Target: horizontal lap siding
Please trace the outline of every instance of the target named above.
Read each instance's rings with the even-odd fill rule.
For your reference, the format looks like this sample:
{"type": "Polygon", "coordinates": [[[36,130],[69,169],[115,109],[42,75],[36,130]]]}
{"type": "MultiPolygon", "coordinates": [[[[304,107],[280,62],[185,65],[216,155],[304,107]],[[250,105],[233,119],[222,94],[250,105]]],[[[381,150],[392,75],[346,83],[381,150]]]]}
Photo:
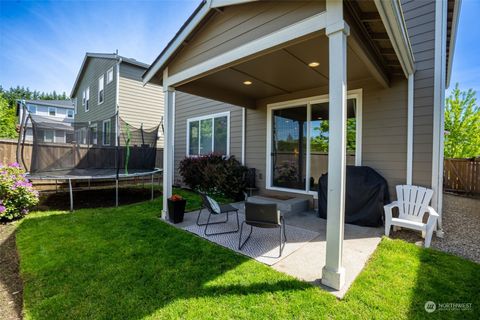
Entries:
{"type": "MultiPolygon", "coordinates": [[[[407,108],[407,80],[402,78],[393,80],[390,88],[385,89],[372,80],[358,81],[349,85],[348,90],[363,88],[363,122],[362,155],[363,165],[371,167],[385,177],[389,185],[390,192],[393,197],[395,185],[405,183],[406,174],[407,108]]],[[[257,169],[257,185],[262,193],[273,194],[285,194],[285,193],[265,189],[266,183],[266,137],[267,111],[265,107],[252,110],[247,108],[246,119],[246,165],[257,169]]],[[[318,88],[313,95],[320,95],[328,93],[328,88],[318,88]]],[[[298,94],[293,93],[292,98],[299,98],[298,94]]],[[[285,96],[284,100],[290,100],[289,96],[285,96]]]]}
{"type": "MultiPolygon", "coordinates": [[[[144,87],[141,81],[134,80],[130,77],[124,77],[122,73],[120,78],[119,87],[119,114],[122,119],[138,129],[143,124],[144,128],[148,129],[159,125],[163,117],[164,103],[162,88],[156,85],[148,84],[144,87]]],[[[160,127],[159,131],[160,137],[157,143],[157,147],[163,147],[163,134],[160,127]]]]}
{"type": "Polygon", "coordinates": [[[89,58],[89,59],[78,85],[78,89],[75,96],[71,98],[77,98],[77,113],[75,116],[75,121],[96,121],[110,118],[115,114],[116,110],[115,106],[116,92],[116,75],[114,71],[114,80],[108,84],[106,82],[107,78],[106,74],[108,70],[116,65],[116,60],[112,59],[94,58],[89,58]],[[104,75],[104,101],[102,104],[98,104],[98,81],[100,76],[104,75]],[[90,94],[89,111],[86,113],[82,104],[82,99],[83,91],[89,86],[90,94]]]}
{"type": "Polygon", "coordinates": [[[232,49],[285,27],[321,12],[325,11],[325,1],[287,1],[283,2],[275,1],[263,1],[257,2],[225,7],[222,12],[217,13],[211,19],[180,52],[175,59],[169,66],[169,72],[173,74],[186,69],[232,49]]]}
{"type": "Polygon", "coordinates": [[[187,119],[224,112],[230,111],[230,155],[234,155],[237,160],[241,161],[242,145],[242,107],[235,106],[212,100],[177,91],[176,93],[175,106],[175,149],[174,153],[175,173],[174,180],[176,184],[182,184],[182,179],[178,170],[180,161],[186,157],[187,135],[187,119]]]}
{"type": "Polygon", "coordinates": [[[412,48],[414,54],[416,71],[415,75],[414,96],[414,133],[413,176],[413,184],[431,187],[432,167],[433,129],[433,122],[434,80],[434,61],[435,39],[435,1],[431,0],[423,0],[421,1],[402,1],[402,5],[412,48]]]}

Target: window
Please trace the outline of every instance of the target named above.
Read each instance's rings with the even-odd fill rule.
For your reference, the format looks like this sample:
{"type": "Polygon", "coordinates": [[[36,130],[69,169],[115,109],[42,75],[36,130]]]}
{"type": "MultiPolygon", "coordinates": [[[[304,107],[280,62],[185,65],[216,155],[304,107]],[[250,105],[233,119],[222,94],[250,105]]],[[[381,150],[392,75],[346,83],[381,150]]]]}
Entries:
{"type": "Polygon", "coordinates": [[[44,142],[49,142],[53,143],[54,141],[55,134],[54,130],[44,130],[44,142]]]}
{"type": "Polygon", "coordinates": [[[56,108],[54,107],[50,107],[48,108],[49,116],[56,116],[56,108]]]}
{"type": "Polygon", "coordinates": [[[83,93],[83,103],[85,110],[85,112],[88,112],[89,110],[89,105],[90,91],[88,86],[83,93]]]}
{"type": "Polygon", "coordinates": [[[97,124],[92,124],[90,127],[90,144],[95,145],[97,144],[97,124]]]}
{"type": "Polygon", "coordinates": [[[189,119],[187,122],[187,156],[193,156],[204,155],[214,153],[225,155],[229,155],[229,112],[225,113],[217,114],[197,118],[189,119]]]}
{"type": "Polygon", "coordinates": [[[74,110],[68,109],[67,112],[67,117],[69,118],[73,118],[74,116],[74,110]]]}
{"type": "Polygon", "coordinates": [[[110,120],[107,120],[103,121],[102,140],[103,145],[110,145],[111,135],[111,122],[110,120]]]}
{"type": "MultiPolygon", "coordinates": [[[[317,194],[319,178],[328,171],[329,115],[329,105],[328,96],[319,96],[287,102],[282,102],[267,106],[267,148],[266,152],[267,164],[267,189],[286,190],[295,190],[300,193],[311,194],[317,194]]],[[[362,108],[361,89],[348,92],[347,105],[347,128],[346,159],[347,165],[361,165],[361,130],[362,108]]]]}
{"type": "Polygon", "coordinates": [[[107,71],[107,84],[111,83],[113,80],[113,67],[111,68],[107,71]]]}
{"type": "Polygon", "coordinates": [[[34,105],[28,105],[27,111],[28,109],[29,113],[34,114],[36,114],[37,110],[37,107],[34,105]]]}
{"type": "Polygon", "coordinates": [[[104,102],[104,75],[103,75],[99,78],[98,83],[98,104],[100,104],[104,102]]]}

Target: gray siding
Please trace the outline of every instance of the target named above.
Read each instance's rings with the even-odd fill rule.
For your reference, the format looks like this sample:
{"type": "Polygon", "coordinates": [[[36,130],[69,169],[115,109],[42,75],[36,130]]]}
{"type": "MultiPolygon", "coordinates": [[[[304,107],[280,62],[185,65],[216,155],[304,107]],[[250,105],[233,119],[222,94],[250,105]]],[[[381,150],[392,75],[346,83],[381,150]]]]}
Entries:
{"type": "MultiPolygon", "coordinates": [[[[119,115],[123,120],[136,127],[139,127],[143,124],[144,129],[152,128],[159,125],[163,117],[164,103],[162,87],[150,84],[143,86],[141,77],[145,69],[122,63],[120,69],[119,92],[119,115]]],[[[159,133],[160,137],[157,143],[157,147],[163,147],[163,134],[160,128],[159,133]]]]}
{"type": "Polygon", "coordinates": [[[97,138],[98,144],[102,144],[102,136],[103,120],[111,120],[111,132],[109,141],[109,145],[115,145],[116,134],[115,133],[115,120],[114,116],[116,112],[116,71],[115,73],[116,60],[100,58],[89,58],[79,82],[77,91],[75,97],[77,101],[77,114],[75,114],[75,122],[91,122],[91,124],[97,124],[98,136],[97,138]],[[104,74],[104,102],[98,105],[98,79],[104,74]],[[82,104],[83,91],[90,86],[90,92],[89,111],[85,112],[85,108],[82,104]],[[113,81],[107,84],[107,71],[113,67],[114,75],[113,81]]]}
{"type": "Polygon", "coordinates": [[[75,116],[75,121],[97,121],[101,119],[106,119],[112,117],[116,111],[115,104],[116,106],[116,74],[115,69],[116,61],[112,59],[94,58],[89,58],[86,66],[79,82],[78,89],[75,96],[71,98],[77,98],[77,113],[75,116]],[[102,73],[105,77],[104,88],[104,102],[99,105],[98,102],[98,80],[102,73]],[[82,106],[82,99],[83,91],[89,86],[90,88],[90,94],[89,111],[85,112],[84,106],[82,106]],[[114,66],[114,80],[108,84],[106,82],[106,72],[114,66]]]}
{"type": "MultiPolygon", "coordinates": [[[[386,178],[389,185],[390,192],[393,196],[395,185],[405,183],[406,178],[407,128],[407,79],[397,79],[392,81],[390,88],[383,88],[373,78],[348,84],[348,90],[363,89],[362,164],[373,168],[386,178]]],[[[261,192],[272,194],[286,194],[281,192],[266,190],[266,134],[267,112],[265,106],[254,110],[248,108],[246,118],[246,165],[257,169],[257,185],[261,192]]],[[[263,101],[264,104],[325,94],[329,93],[327,86],[310,90],[303,94],[298,92],[291,95],[263,101]]]]}
{"type": "Polygon", "coordinates": [[[175,149],[174,153],[175,173],[174,180],[176,184],[181,184],[181,177],[178,171],[179,163],[187,154],[186,150],[187,142],[187,120],[193,118],[223,112],[230,111],[230,155],[234,155],[237,160],[241,161],[242,139],[242,108],[235,106],[177,91],[176,93],[175,110],[175,149]]]}
{"type": "Polygon", "coordinates": [[[402,6],[415,59],[416,73],[415,72],[414,125],[413,183],[419,185],[430,187],[432,175],[433,122],[434,78],[435,24],[435,0],[412,1],[408,0],[402,0],[402,6]]]}
{"type": "Polygon", "coordinates": [[[325,1],[263,1],[257,2],[225,7],[223,12],[216,14],[208,23],[179,54],[169,66],[169,72],[173,74],[207,60],[213,57],[246,43],[316,14],[325,11],[325,1]]]}

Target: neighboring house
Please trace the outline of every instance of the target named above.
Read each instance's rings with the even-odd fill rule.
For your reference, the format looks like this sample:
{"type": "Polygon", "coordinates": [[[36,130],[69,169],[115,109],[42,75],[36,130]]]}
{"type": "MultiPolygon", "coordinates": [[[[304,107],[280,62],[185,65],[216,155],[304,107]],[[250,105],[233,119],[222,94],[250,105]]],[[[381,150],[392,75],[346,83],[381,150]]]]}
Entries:
{"type": "Polygon", "coordinates": [[[19,122],[23,118],[24,106],[31,117],[31,121],[28,120],[25,131],[25,141],[33,141],[32,121],[42,124],[38,126],[38,132],[34,133],[38,136],[38,142],[53,143],[70,143],[73,139],[73,129],[71,124],[74,118],[74,106],[72,100],[17,100],[19,122]]]}
{"type": "MultiPolygon", "coordinates": [[[[322,283],[338,289],[342,286],[345,275],[342,265],[345,173],[345,164],[370,166],[387,179],[391,195],[395,199],[395,184],[414,184],[432,188],[436,192],[431,205],[442,213],[443,124],[444,94],[450,78],[460,0],[436,1],[379,0],[371,1],[260,1],[204,0],[144,75],[144,83],[162,85],[165,95],[164,201],[171,195],[173,182],[181,179],[178,175],[178,163],[182,158],[213,151],[235,156],[248,166],[257,169],[257,184],[260,193],[315,198],[318,179],[327,170],[329,175],[326,265],[323,270],[322,283]]],[[[442,236],[441,219],[439,219],[437,235],[442,236]]]]}
{"type": "MultiPolygon", "coordinates": [[[[91,53],[86,53],[71,93],[75,106],[75,121],[81,129],[76,130],[77,140],[80,144],[88,143],[93,145],[112,146],[116,145],[116,113],[118,112],[119,118],[134,127],[138,128],[142,127],[146,129],[152,128],[160,124],[163,118],[163,93],[160,86],[152,84],[143,86],[142,75],[149,66],[132,58],[123,57],[117,54],[91,53]]],[[[163,147],[162,131],[160,127],[157,147],[163,147]]],[[[120,144],[124,143],[121,137],[120,144]]]]}

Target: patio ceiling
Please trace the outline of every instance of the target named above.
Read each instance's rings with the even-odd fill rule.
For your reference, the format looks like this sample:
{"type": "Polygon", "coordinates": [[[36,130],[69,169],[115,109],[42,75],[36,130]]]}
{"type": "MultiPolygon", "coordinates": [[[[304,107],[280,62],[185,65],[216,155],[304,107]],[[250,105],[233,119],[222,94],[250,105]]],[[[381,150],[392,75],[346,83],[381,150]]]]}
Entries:
{"type": "MultiPolygon", "coordinates": [[[[328,71],[329,67],[328,48],[328,37],[319,34],[313,38],[277,50],[262,56],[216,72],[180,86],[175,89],[194,94],[229,103],[252,108],[256,108],[256,101],[265,98],[321,87],[328,85],[328,71]],[[309,67],[310,62],[319,62],[318,67],[309,67]],[[252,85],[245,85],[243,81],[251,81],[252,85]]],[[[347,78],[349,82],[373,77],[366,65],[350,45],[353,40],[348,40],[349,45],[347,55],[347,78]]]]}
{"type": "MultiPolygon", "coordinates": [[[[176,86],[177,90],[248,108],[256,108],[259,100],[300,91],[323,87],[328,85],[329,53],[328,39],[323,32],[318,32],[303,39],[299,39],[267,53],[260,53],[237,64],[232,64],[203,76],[176,86]],[[307,65],[311,62],[318,62],[319,66],[312,68],[307,65]],[[244,81],[250,81],[252,85],[244,85],[244,81]]],[[[350,35],[348,39],[347,62],[347,79],[349,83],[358,80],[369,78],[375,78],[383,87],[388,87],[392,78],[405,75],[403,70],[375,3],[371,1],[359,1],[353,0],[345,3],[345,21],[350,25],[350,35]]],[[[187,44],[182,50],[188,50],[187,44]]]]}

